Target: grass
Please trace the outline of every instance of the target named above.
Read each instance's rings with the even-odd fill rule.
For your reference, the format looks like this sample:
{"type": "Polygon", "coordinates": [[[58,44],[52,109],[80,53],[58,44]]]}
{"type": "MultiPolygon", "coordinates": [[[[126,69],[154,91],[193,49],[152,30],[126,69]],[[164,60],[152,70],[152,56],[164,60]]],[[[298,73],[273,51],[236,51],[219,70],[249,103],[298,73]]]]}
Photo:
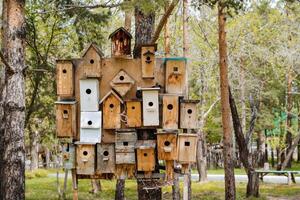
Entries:
{"type": "MultiPolygon", "coordinates": [[[[58,195],[57,196],[56,178],[45,177],[43,178],[38,178],[26,179],[26,200],[52,200],[57,199],[58,195]]],[[[192,187],[192,199],[215,200],[224,199],[224,182],[211,182],[203,183],[193,182],[192,187]]],[[[89,200],[90,199],[96,199],[107,200],[114,199],[115,185],[115,181],[105,180],[101,181],[103,191],[96,195],[90,194],[89,191],[91,189],[91,185],[89,180],[79,180],[79,199],[89,200]]],[[[260,192],[261,196],[258,200],[263,200],[269,197],[275,198],[276,197],[300,197],[300,185],[294,185],[290,186],[284,185],[270,184],[260,183],[260,192]]],[[[125,191],[126,199],[131,200],[137,200],[136,181],[134,180],[126,180],[126,187],[125,191]]],[[[237,189],[237,199],[246,199],[244,194],[245,194],[246,183],[236,183],[237,189]]],[[[171,186],[163,187],[163,199],[166,200],[172,199],[172,191],[171,186]]],[[[67,199],[72,199],[71,183],[71,179],[69,179],[67,189],[67,199]]],[[[60,179],[61,188],[63,184],[63,179],[60,179]]],[[[182,182],[181,184],[181,190],[182,188],[182,182]]]]}

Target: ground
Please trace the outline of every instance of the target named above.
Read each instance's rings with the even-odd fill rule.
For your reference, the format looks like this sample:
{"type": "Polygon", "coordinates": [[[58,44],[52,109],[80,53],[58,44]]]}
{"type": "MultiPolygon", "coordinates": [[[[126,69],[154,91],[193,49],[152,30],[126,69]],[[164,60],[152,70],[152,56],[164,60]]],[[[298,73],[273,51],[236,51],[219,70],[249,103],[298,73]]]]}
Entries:
{"type": "MultiPolygon", "coordinates": [[[[37,176],[41,177],[27,178],[26,181],[26,200],[51,200],[57,199],[57,182],[55,177],[44,176],[43,172],[39,172],[37,176]]],[[[274,184],[260,183],[260,200],[287,200],[300,199],[300,183],[289,186],[285,184],[274,184]]],[[[192,182],[192,199],[211,200],[215,200],[224,199],[224,182],[218,181],[209,181],[211,182],[204,183],[192,182]]],[[[114,199],[115,181],[101,180],[103,192],[97,195],[90,194],[89,191],[91,188],[89,180],[79,180],[79,199],[83,200],[94,199],[109,200],[114,199]]],[[[137,199],[136,182],[133,180],[127,180],[125,194],[127,200],[133,200],[137,199]]],[[[246,182],[236,182],[237,190],[237,199],[245,199],[245,192],[246,182]]],[[[171,188],[170,186],[163,188],[163,199],[166,200],[172,199],[171,188]]],[[[67,199],[72,199],[71,184],[71,179],[69,179],[68,184],[67,199]]],[[[60,179],[60,185],[63,186],[63,179],[60,179]]]]}

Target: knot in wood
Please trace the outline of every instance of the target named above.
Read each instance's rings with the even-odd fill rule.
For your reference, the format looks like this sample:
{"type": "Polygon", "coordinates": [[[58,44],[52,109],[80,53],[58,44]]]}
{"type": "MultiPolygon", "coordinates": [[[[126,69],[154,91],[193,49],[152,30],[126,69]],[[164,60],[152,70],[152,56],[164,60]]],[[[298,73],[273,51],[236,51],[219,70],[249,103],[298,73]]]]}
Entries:
{"type": "Polygon", "coordinates": [[[21,112],[25,111],[25,106],[20,106],[16,103],[12,102],[7,102],[5,106],[6,111],[13,112],[13,111],[17,111],[21,112]]]}

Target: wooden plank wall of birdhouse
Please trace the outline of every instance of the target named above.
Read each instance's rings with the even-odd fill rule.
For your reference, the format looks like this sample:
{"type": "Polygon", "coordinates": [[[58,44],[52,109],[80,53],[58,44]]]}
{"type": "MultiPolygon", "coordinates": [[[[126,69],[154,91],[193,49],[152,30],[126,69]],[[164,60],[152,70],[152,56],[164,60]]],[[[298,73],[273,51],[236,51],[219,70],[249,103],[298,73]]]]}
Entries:
{"type": "Polygon", "coordinates": [[[135,164],[135,146],[137,139],[137,134],[135,131],[131,130],[126,130],[122,131],[117,131],[116,134],[115,150],[116,154],[116,164],[135,164]]]}
{"type": "Polygon", "coordinates": [[[63,145],[63,151],[62,149],[63,157],[64,169],[74,169],[75,167],[75,145],[71,143],[68,143],[63,145]]]}
{"type": "Polygon", "coordinates": [[[131,53],[131,41],[129,37],[127,36],[125,32],[121,31],[120,31],[113,36],[111,40],[112,40],[112,56],[117,56],[130,55],[131,53]]]}
{"type": "Polygon", "coordinates": [[[178,161],[181,163],[191,163],[196,162],[196,155],[197,139],[197,135],[195,134],[179,134],[178,137],[178,161]]]}
{"type": "Polygon", "coordinates": [[[197,114],[196,103],[186,102],[181,102],[180,105],[180,128],[187,129],[194,129],[198,128],[198,121],[197,114]]]}
{"type": "Polygon", "coordinates": [[[104,173],[114,173],[115,171],[115,145],[113,144],[97,144],[97,173],[103,174],[104,173]]]}
{"type": "Polygon", "coordinates": [[[126,104],[126,108],[127,114],[126,112],[127,118],[127,126],[130,127],[141,127],[142,123],[141,117],[142,113],[141,106],[141,102],[139,101],[127,101],[126,104]]]}
{"type": "Polygon", "coordinates": [[[154,78],[155,67],[156,63],[155,64],[156,59],[155,58],[155,46],[143,46],[141,49],[141,53],[142,71],[142,77],[145,78],[154,78]]]}
{"type": "Polygon", "coordinates": [[[103,102],[103,128],[106,129],[116,129],[121,128],[121,119],[120,115],[121,111],[121,102],[112,94],[111,93],[103,102]]]}
{"type": "Polygon", "coordinates": [[[95,145],[87,144],[77,144],[76,146],[76,150],[77,170],[77,174],[89,175],[93,175],[95,172],[95,145]]]}
{"type": "Polygon", "coordinates": [[[80,142],[93,143],[99,143],[101,142],[102,128],[101,130],[102,124],[102,112],[100,111],[96,112],[81,112],[80,132],[80,142]]]}
{"type": "Polygon", "coordinates": [[[154,171],[155,169],[155,161],[156,163],[155,156],[155,145],[156,141],[154,140],[139,140],[137,143],[137,149],[136,147],[137,157],[137,170],[140,171],[154,171]],[[151,146],[148,144],[151,143],[151,146]]]}
{"type": "Polygon", "coordinates": [[[100,78],[101,76],[101,58],[95,49],[91,47],[88,50],[84,56],[82,60],[81,66],[82,65],[83,65],[85,77],[89,77],[100,78]]]}
{"type": "Polygon", "coordinates": [[[143,126],[159,126],[159,111],[158,90],[142,90],[143,108],[143,126]]]}
{"type": "Polygon", "coordinates": [[[186,65],[185,64],[185,60],[167,60],[166,63],[166,92],[169,93],[174,94],[178,94],[183,95],[185,91],[185,80],[186,76],[185,69],[186,65]]]}
{"type": "Polygon", "coordinates": [[[179,107],[178,109],[179,105],[178,100],[179,100],[178,96],[174,95],[164,95],[163,98],[163,128],[166,129],[178,129],[179,107]]]}
{"type": "Polygon", "coordinates": [[[114,143],[115,141],[115,130],[113,129],[102,129],[102,137],[101,139],[102,143],[114,143]]]}
{"type": "Polygon", "coordinates": [[[92,112],[100,110],[99,109],[99,83],[98,79],[82,79],[84,80],[80,80],[80,110],[83,111],[92,111],[92,112]]]}
{"type": "Polygon", "coordinates": [[[76,137],[77,130],[76,123],[76,104],[56,104],[56,125],[57,137],[76,137]]]}
{"type": "Polygon", "coordinates": [[[173,133],[158,133],[157,136],[157,140],[158,158],[160,160],[176,160],[177,158],[177,134],[173,133]]]}
{"type": "Polygon", "coordinates": [[[74,70],[73,65],[71,60],[58,60],[56,65],[57,81],[57,95],[61,98],[66,98],[66,99],[75,97],[74,96],[74,70]]]}

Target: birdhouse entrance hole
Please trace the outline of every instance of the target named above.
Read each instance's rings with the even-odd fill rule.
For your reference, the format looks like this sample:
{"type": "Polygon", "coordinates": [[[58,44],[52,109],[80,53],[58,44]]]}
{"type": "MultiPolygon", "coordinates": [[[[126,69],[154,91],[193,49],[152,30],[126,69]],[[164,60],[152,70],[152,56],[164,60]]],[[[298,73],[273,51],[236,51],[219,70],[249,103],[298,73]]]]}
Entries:
{"type": "Polygon", "coordinates": [[[123,142],[124,147],[125,146],[128,146],[128,142],[123,142]]]}
{"type": "Polygon", "coordinates": [[[63,73],[67,73],[67,70],[65,69],[63,69],[63,73]]]}
{"type": "Polygon", "coordinates": [[[169,109],[167,110],[172,110],[173,109],[173,105],[172,104],[168,104],[167,108],[169,109]]]}
{"type": "Polygon", "coordinates": [[[104,156],[108,156],[109,154],[109,152],[108,151],[104,151],[103,154],[104,156]]]}
{"type": "Polygon", "coordinates": [[[88,121],[88,125],[92,125],[92,121],[88,121]]]}
{"type": "Polygon", "coordinates": [[[166,146],[170,146],[171,143],[169,141],[165,141],[164,144],[166,146]]]}
{"type": "Polygon", "coordinates": [[[144,153],[144,156],[147,157],[149,155],[146,153],[144,153]]]}
{"type": "Polygon", "coordinates": [[[192,114],[192,109],[188,109],[187,112],[188,114],[192,114]]]}
{"type": "Polygon", "coordinates": [[[91,94],[91,89],[86,89],[86,93],[89,94],[91,94]]]}
{"type": "Polygon", "coordinates": [[[151,108],[153,106],[153,102],[149,102],[148,104],[151,108]]]}
{"type": "Polygon", "coordinates": [[[186,141],[185,144],[185,146],[190,146],[190,142],[188,141],[186,141]]]}
{"type": "Polygon", "coordinates": [[[87,151],[83,151],[83,155],[86,156],[88,155],[88,152],[87,151]]]}

